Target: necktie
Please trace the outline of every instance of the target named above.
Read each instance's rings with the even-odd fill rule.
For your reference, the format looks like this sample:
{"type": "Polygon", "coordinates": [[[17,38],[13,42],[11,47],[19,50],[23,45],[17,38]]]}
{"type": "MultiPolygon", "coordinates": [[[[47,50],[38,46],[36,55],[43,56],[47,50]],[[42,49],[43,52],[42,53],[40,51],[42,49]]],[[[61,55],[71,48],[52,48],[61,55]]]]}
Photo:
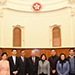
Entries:
{"type": "Polygon", "coordinates": [[[33,65],[35,65],[35,62],[33,57],[33,65]]]}

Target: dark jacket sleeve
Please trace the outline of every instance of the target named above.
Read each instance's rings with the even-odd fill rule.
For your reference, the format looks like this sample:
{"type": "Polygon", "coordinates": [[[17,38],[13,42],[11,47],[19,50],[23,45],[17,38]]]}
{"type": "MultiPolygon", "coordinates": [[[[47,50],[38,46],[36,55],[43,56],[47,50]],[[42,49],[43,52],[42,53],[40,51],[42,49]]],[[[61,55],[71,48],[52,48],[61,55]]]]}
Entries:
{"type": "Polygon", "coordinates": [[[19,71],[20,67],[20,61],[18,57],[17,58],[17,71],[19,71]]]}
{"type": "Polygon", "coordinates": [[[10,69],[10,71],[13,72],[13,68],[11,66],[11,62],[10,57],[8,58],[10,69]]]}
{"type": "Polygon", "coordinates": [[[25,72],[28,73],[28,71],[27,66],[28,68],[27,63],[27,57],[26,59],[26,63],[25,68],[25,72]]]}
{"type": "Polygon", "coordinates": [[[70,64],[69,58],[68,56],[66,59],[70,64]]]}
{"type": "Polygon", "coordinates": [[[28,59],[30,58],[27,58],[26,61],[26,70],[27,68],[26,73],[29,73],[29,64],[28,59]]]}
{"type": "MultiPolygon", "coordinates": [[[[50,64],[50,56],[48,59],[48,60],[50,64]]],[[[51,65],[50,67],[50,71],[52,71],[51,65]]]]}

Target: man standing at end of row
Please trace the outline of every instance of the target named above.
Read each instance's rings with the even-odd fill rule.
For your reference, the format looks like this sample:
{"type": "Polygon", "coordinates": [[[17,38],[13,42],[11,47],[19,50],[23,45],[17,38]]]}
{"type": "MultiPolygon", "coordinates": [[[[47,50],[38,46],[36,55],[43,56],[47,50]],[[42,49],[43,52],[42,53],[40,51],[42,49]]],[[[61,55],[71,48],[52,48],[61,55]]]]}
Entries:
{"type": "Polygon", "coordinates": [[[75,75],[75,60],[74,49],[72,47],[69,51],[70,54],[67,58],[68,62],[69,60],[70,70],[69,75],[75,75]]]}

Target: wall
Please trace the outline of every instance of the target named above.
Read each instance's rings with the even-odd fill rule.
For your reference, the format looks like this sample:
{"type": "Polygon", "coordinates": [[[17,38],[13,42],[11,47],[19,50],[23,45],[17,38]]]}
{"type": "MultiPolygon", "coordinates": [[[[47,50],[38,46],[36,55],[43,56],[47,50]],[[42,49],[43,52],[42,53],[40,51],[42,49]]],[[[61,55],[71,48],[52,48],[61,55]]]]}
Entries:
{"type": "Polygon", "coordinates": [[[9,10],[5,10],[4,8],[3,13],[3,24],[2,22],[3,30],[2,28],[3,33],[1,34],[3,34],[2,47],[12,47],[13,45],[13,26],[19,25],[24,27],[25,29],[23,33],[23,35],[22,39],[23,37],[22,41],[26,44],[22,47],[31,48],[48,48],[53,46],[50,43],[50,39],[52,42],[52,37],[49,37],[50,34],[49,29],[50,31],[49,26],[58,25],[62,26],[61,27],[61,40],[63,48],[65,46],[72,46],[71,40],[72,42],[71,33],[71,28],[70,30],[71,26],[70,21],[71,15],[70,17],[71,12],[70,14],[70,9],[66,8],[61,10],[51,12],[37,13],[32,13],[20,12],[9,10]]]}
{"type": "MultiPolygon", "coordinates": [[[[36,49],[36,56],[39,56],[40,58],[41,54],[45,53],[47,57],[47,60],[51,55],[51,51],[50,53],[51,48],[40,48],[36,49]]],[[[19,57],[20,56],[20,52],[22,49],[25,50],[25,55],[27,58],[31,56],[30,52],[35,49],[33,48],[25,48],[19,49],[21,48],[16,48],[17,50],[17,56],[19,57]]],[[[71,48],[54,48],[56,49],[56,53],[59,57],[61,53],[65,53],[67,58],[69,54],[69,49],[71,48]]],[[[12,50],[12,48],[3,48],[0,50],[3,52],[7,52],[9,58],[12,54],[11,52],[12,50]]],[[[1,56],[1,51],[0,53],[1,56]]],[[[1,57],[0,56],[0,58],[1,58],[1,57]]]]}
{"type": "Polygon", "coordinates": [[[52,44],[52,36],[51,32],[53,27],[56,26],[60,26],[61,30],[61,47],[74,47],[75,45],[75,34],[74,36],[75,30],[74,31],[75,24],[74,26],[75,22],[74,23],[75,18],[74,15],[75,11],[74,13],[75,7],[75,5],[70,4],[68,1],[69,0],[60,0],[54,1],[56,0],[50,1],[46,1],[44,0],[43,2],[41,1],[37,1],[40,2],[42,5],[42,9],[41,11],[36,13],[36,12],[33,11],[31,7],[32,7],[32,4],[36,1],[27,2],[29,1],[24,1],[24,2],[20,0],[19,1],[11,0],[7,0],[6,4],[0,7],[2,8],[0,12],[2,11],[2,20],[0,17],[0,46],[3,48],[7,48],[5,47],[9,48],[13,47],[13,28],[18,25],[21,28],[22,32],[22,41],[21,39],[22,44],[22,48],[49,48],[53,47],[52,44]],[[73,17],[72,15],[73,13],[73,17]]]}

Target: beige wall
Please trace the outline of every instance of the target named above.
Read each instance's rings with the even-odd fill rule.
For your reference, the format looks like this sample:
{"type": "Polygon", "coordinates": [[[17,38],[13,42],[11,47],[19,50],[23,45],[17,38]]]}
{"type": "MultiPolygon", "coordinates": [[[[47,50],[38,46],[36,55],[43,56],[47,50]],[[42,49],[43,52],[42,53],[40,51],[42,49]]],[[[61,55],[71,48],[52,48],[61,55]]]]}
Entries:
{"type": "Polygon", "coordinates": [[[73,42],[75,47],[75,14],[73,17],[73,30],[74,34],[73,32],[73,37],[74,41],[73,42]]]}
{"type": "MultiPolygon", "coordinates": [[[[63,8],[58,10],[42,12],[37,13],[33,12],[27,12],[23,11],[15,10],[4,8],[3,11],[3,16],[2,20],[0,18],[0,23],[2,22],[2,24],[1,23],[0,26],[0,42],[1,40],[0,45],[3,47],[13,47],[13,30],[14,26],[18,25],[22,27],[21,30],[22,28],[22,47],[29,48],[47,48],[52,47],[52,39],[51,32],[52,34],[50,27],[54,26],[55,25],[60,26],[61,30],[61,43],[62,47],[68,47],[75,46],[75,28],[74,30],[75,26],[75,16],[72,17],[71,14],[71,8],[69,7],[65,8],[63,8]],[[1,24],[2,26],[2,28],[1,28],[1,24]],[[1,33],[1,29],[2,29],[2,31],[1,33]]],[[[46,8],[45,9],[46,11],[46,8]]]]}
{"type": "Polygon", "coordinates": [[[1,24],[2,21],[0,16],[0,47],[1,45],[1,28],[2,22],[1,24]]]}
{"type": "Polygon", "coordinates": [[[0,48],[2,45],[2,17],[3,19],[1,12],[0,14],[0,48]]]}

